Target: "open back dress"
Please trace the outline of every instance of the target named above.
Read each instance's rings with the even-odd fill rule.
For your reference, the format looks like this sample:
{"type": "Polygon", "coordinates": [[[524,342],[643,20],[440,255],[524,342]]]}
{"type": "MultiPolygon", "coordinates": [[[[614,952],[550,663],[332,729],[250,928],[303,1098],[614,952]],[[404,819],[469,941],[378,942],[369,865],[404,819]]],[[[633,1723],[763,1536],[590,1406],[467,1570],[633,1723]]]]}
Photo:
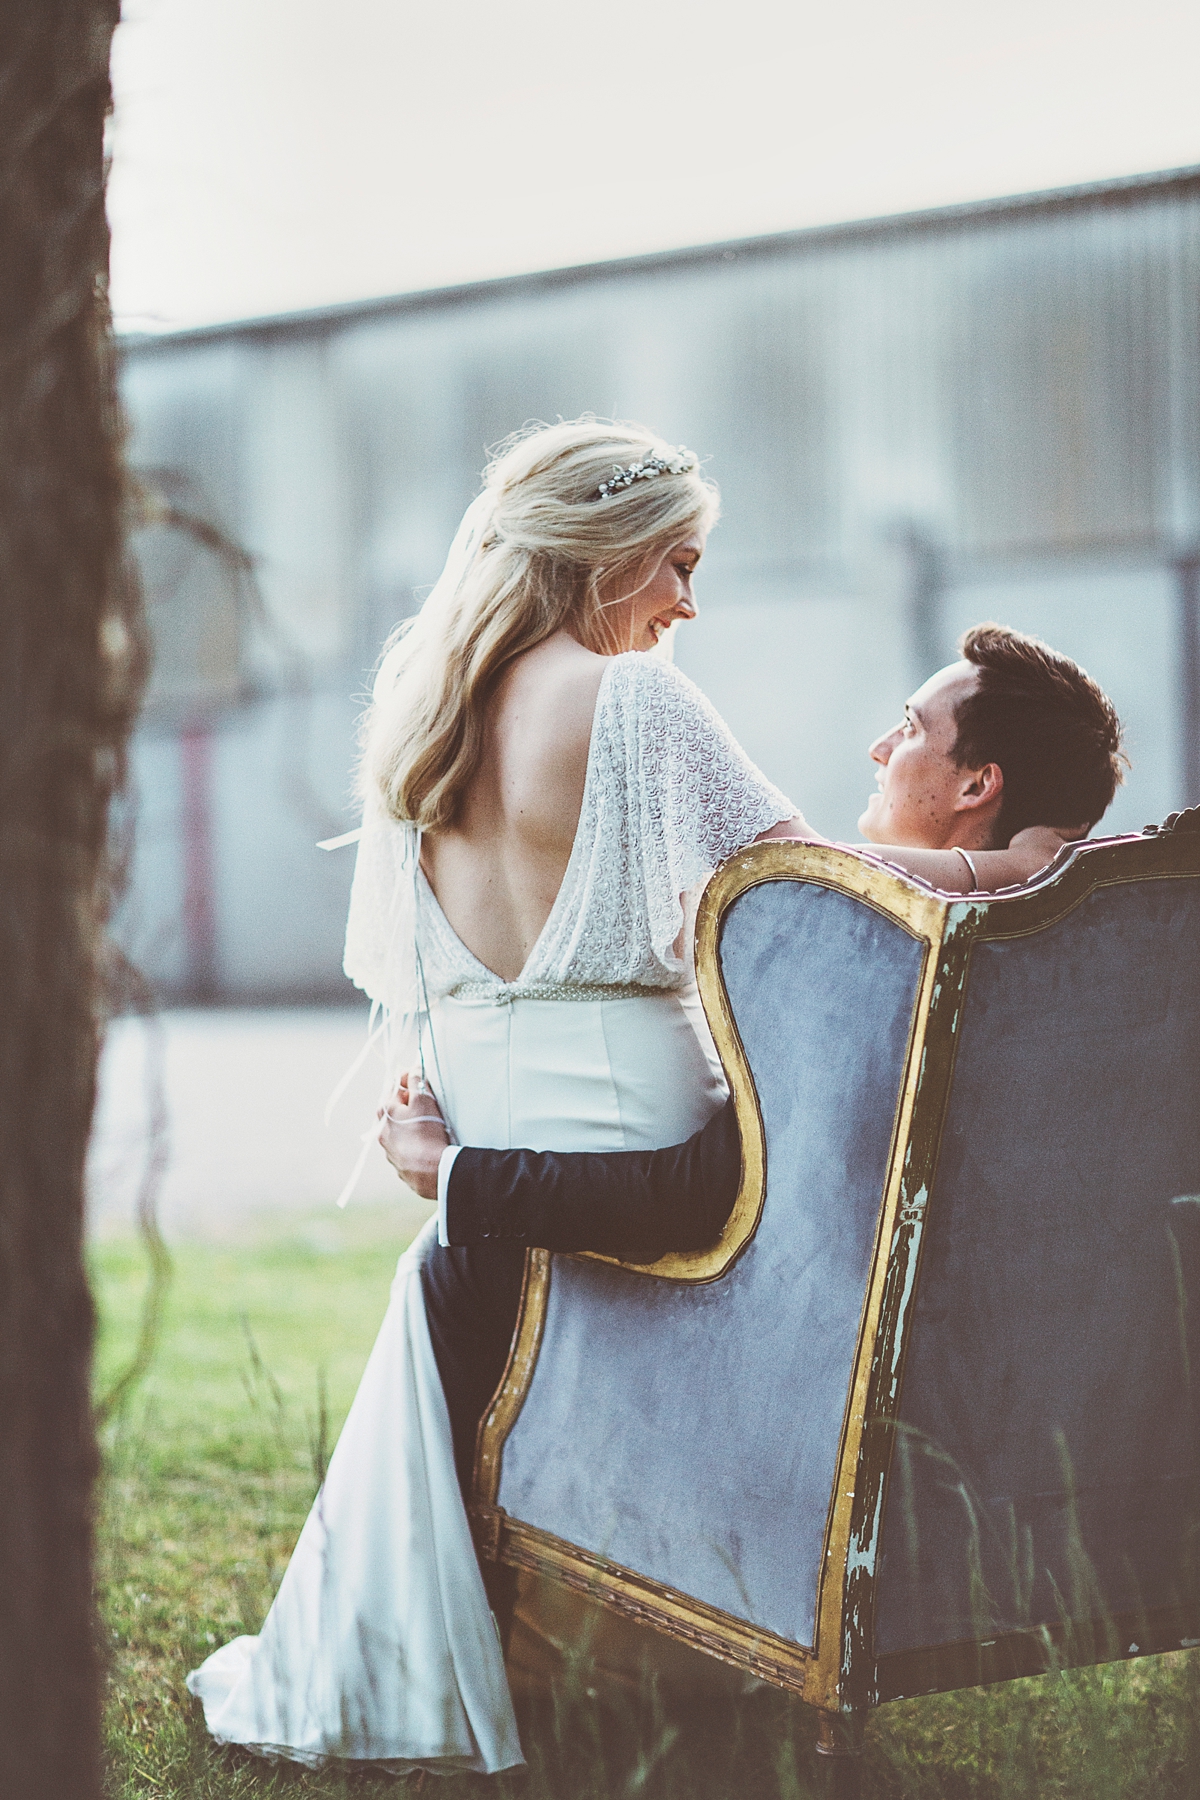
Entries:
{"type": "MultiPolygon", "coordinates": [[[[657,1148],[687,1139],[725,1101],[725,1085],[698,1007],[689,955],[681,954],[686,898],[719,863],[796,809],[748,760],[704,696],[674,666],[650,652],[611,657],[598,690],[581,811],[570,859],[554,905],[519,977],[505,982],[479,961],[453,932],[421,870],[415,832],[371,810],[363,823],[347,930],[345,971],[394,1021],[390,1077],[420,1057],[456,1141],[485,1147],[567,1151],[657,1148]]],[[[333,1758],[406,1770],[495,1772],[523,1761],[501,1654],[456,1477],[450,1427],[424,1311],[419,1269],[437,1224],[431,1220],[399,1262],[385,1318],[321,1487],[260,1635],[231,1640],[187,1678],[215,1738],[314,1765],[333,1758]]]]}

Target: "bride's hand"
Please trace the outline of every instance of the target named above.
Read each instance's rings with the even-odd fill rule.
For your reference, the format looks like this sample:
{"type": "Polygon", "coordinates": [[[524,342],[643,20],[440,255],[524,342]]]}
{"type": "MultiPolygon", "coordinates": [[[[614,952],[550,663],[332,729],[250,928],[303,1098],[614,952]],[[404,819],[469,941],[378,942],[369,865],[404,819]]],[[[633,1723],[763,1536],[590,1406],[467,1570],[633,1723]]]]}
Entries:
{"type": "Polygon", "coordinates": [[[395,1094],[387,1105],[376,1110],[380,1121],[378,1139],[389,1161],[406,1184],[423,1199],[436,1201],[438,1168],[442,1153],[450,1141],[437,1102],[417,1072],[402,1075],[395,1094]]]}
{"type": "Polygon", "coordinates": [[[1048,867],[1067,843],[1085,838],[1090,827],[1085,825],[1060,827],[1038,826],[1028,827],[1016,833],[1008,846],[1010,851],[1016,851],[1028,859],[1030,866],[1023,879],[1028,881],[1048,867]]]}

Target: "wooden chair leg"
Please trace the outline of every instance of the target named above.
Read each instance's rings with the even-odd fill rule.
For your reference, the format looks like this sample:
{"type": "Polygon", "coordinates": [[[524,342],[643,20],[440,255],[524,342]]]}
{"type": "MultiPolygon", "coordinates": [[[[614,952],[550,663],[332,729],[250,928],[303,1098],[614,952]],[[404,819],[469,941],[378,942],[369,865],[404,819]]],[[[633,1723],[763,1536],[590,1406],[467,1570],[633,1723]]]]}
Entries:
{"type": "Polygon", "coordinates": [[[860,1716],[822,1713],[819,1718],[817,1743],[816,1747],[822,1779],[820,1791],[824,1800],[861,1800],[863,1722],[860,1716]]]}

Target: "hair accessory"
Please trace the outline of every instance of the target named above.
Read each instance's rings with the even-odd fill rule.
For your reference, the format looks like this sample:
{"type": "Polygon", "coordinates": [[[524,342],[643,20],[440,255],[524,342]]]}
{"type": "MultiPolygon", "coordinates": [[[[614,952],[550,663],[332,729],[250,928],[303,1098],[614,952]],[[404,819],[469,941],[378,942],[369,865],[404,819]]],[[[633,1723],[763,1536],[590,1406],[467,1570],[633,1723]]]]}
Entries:
{"type": "Polygon", "coordinates": [[[608,498],[618,490],[631,487],[636,481],[667,473],[677,475],[693,472],[700,465],[696,454],[680,446],[675,454],[668,459],[654,453],[627,466],[615,465],[613,475],[598,487],[598,498],[608,498]]]}
{"type": "Polygon", "coordinates": [[[970,873],[973,884],[973,891],[979,891],[979,881],[976,866],[971,856],[961,846],[950,846],[963,859],[970,873]]]}

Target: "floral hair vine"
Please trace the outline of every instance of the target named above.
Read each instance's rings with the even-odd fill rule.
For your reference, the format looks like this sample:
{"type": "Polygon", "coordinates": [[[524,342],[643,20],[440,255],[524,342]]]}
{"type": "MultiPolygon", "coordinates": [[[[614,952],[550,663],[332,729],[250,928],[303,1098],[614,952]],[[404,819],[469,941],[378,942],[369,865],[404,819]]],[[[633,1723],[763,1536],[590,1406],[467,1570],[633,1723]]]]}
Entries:
{"type": "Polygon", "coordinates": [[[690,473],[699,467],[699,458],[689,450],[679,446],[674,455],[667,457],[652,454],[627,466],[615,465],[613,475],[598,486],[598,497],[605,500],[617,491],[631,487],[635,482],[663,474],[681,474],[690,473]]]}

